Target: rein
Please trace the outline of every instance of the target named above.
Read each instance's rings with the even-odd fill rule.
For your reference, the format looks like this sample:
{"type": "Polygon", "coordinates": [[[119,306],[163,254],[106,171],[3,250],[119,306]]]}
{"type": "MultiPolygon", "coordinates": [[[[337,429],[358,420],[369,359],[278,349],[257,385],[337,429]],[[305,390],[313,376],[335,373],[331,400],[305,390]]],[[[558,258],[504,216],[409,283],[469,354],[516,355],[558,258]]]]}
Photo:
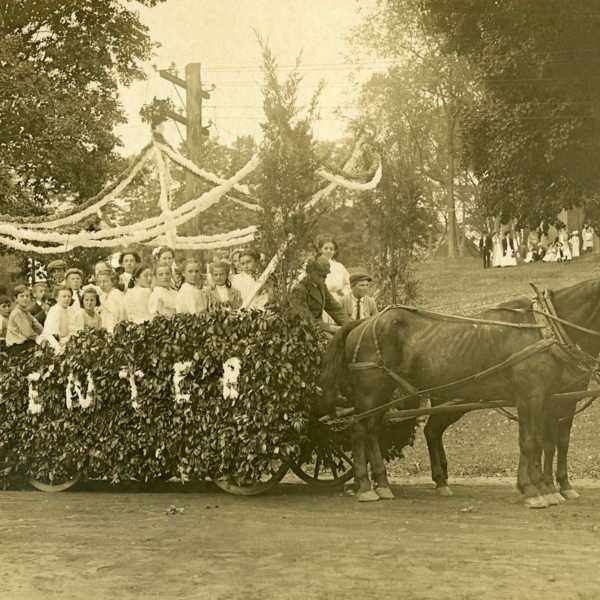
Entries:
{"type": "MultiPolygon", "coordinates": [[[[556,349],[555,356],[572,367],[587,374],[596,372],[598,368],[598,360],[585,352],[572,342],[562,325],[600,338],[600,332],[576,324],[557,316],[548,290],[543,295],[534,284],[530,284],[537,295],[530,310],[499,307],[501,309],[523,314],[529,312],[536,316],[536,323],[515,323],[444,314],[408,305],[390,305],[373,317],[364,321],[358,340],[352,355],[352,360],[348,365],[349,370],[364,370],[378,368],[382,370],[402,387],[408,394],[357,415],[338,420],[348,420],[357,421],[383,412],[409,399],[426,396],[460,387],[504,369],[539,352],[556,349]],[[488,325],[526,329],[538,329],[542,331],[542,339],[511,355],[504,361],[468,377],[446,384],[421,390],[417,389],[403,377],[385,364],[376,329],[380,317],[388,311],[395,308],[400,308],[415,313],[451,321],[488,325]],[[371,330],[377,361],[358,361],[358,356],[366,331],[371,330]],[[542,316],[546,323],[539,322],[542,316]]],[[[593,402],[593,398],[574,414],[579,414],[593,402]]]]}

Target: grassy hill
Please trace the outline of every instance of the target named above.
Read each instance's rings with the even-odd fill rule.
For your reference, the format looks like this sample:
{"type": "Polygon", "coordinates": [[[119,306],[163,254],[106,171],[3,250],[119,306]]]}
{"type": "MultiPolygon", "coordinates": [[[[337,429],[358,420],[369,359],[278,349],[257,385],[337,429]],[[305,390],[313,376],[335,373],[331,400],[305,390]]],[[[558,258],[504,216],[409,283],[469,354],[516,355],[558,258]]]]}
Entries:
{"type": "MultiPolygon", "coordinates": [[[[420,264],[417,271],[420,282],[418,305],[437,311],[465,315],[522,295],[531,296],[530,281],[542,287],[559,288],[568,286],[584,280],[600,276],[600,257],[588,255],[570,263],[521,265],[509,268],[483,269],[479,259],[468,258],[452,261],[437,259],[420,264]]],[[[518,461],[517,438],[517,424],[495,411],[480,411],[467,415],[446,431],[445,440],[449,463],[450,480],[454,476],[515,476],[518,461]]],[[[600,401],[575,419],[569,458],[571,476],[600,478],[600,401]]],[[[423,435],[418,433],[414,450],[408,449],[404,460],[391,465],[395,475],[429,475],[429,460],[423,435]]]]}

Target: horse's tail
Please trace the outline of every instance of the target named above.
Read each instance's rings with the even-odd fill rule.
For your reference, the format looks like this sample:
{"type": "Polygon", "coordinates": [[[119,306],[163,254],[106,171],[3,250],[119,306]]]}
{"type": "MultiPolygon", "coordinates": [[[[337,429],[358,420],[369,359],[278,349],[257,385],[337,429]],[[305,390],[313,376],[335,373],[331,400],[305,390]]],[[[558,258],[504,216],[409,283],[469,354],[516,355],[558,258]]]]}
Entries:
{"type": "Polygon", "coordinates": [[[350,332],[363,321],[351,321],[338,330],[329,343],[324,353],[321,365],[321,371],[319,383],[323,393],[320,404],[317,408],[318,414],[332,414],[335,408],[335,404],[338,395],[340,382],[347,381],[347,364],[345,358],[345,346],[347,338],[350,332]]]}

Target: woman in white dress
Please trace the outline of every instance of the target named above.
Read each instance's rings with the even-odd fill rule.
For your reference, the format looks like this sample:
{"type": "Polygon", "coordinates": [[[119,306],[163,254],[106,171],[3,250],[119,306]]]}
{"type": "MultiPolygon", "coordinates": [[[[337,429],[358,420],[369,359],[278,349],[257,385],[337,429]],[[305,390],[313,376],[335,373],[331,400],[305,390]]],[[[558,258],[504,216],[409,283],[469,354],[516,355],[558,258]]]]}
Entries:
{"type": "Polygon", "coordinates": [[[516,266],[517,262],[515,248],[515,243],[510,232],[506,232],[503,242],[503,255],[501,263],[502,267],[516,266]]]}
{"type": "Polygon", "coordinates": [[[129,282],[129,286],[125,294],[124,301],[124,307],[126,320],[139,324],[151,320],[151,315],[149,309],[149,302],[151,294],[152,275],[152,271],[150,266],[142,264],[136,268],[129,282]]]}
{"type": "Polygon", "coordinates": [[[547,250],[542,260],[547,263],[554,262],[558,262],[560,254],[559,247],[559,243],[557,239],[555,242],[548,246],[547,250]]]}
{"type": "Polygon", "coordinates": [[[564,227],[559,230],[558,236],[558,240],[560,244],[560,248],[562,255],[562,261],[568,261],[572,260],[572,256],[570,248],[567,229],[564,227]]]}
{"type": "Polygon", "coordinates": [[[583,253],[592,252],[594,244],[594,229],[590,224],[586,224],[582,231],[582,241],[583,239],[582,251],[583,253]]]}
{"type": "Polygon", "coordinates": [[[571,234],[569,241],[571,249],[571,253],[573,258],[578,258],[580,255],[580,241],[579,232],[575,229],[571,234]]]}
{"type": "Polygon", "coordinates": [[[155,271],[155,286],[150,296],[149,303],[149,311],[152,318],[158,315],[167,316],[172,316],[176,314],[177,292],[171,287],[172,281],[172,274],[171,267],[165,264],[161,265],[159,264],[155,271]]]}
{"type": "Polygon", "coordinates": [[[183,282],[177,293],[176,312],[179,314],[199,314],[207,311],[208,305],[207,298],[205,292],[197,286],[200,278],[200,267],[199,263],[196,259],[190,258],[183,263],[183,282]]]}
{"type": "Polygon", "coordinates": [[[323,256],[329,260],[330,268],[330,273],[328,274],[325,282],[328,289],[336,301],[341,302],[342,298],[351,291],[349,273],[343,264],[337,260],[339,253],[339,246],[336,241],[330,238],[326,238],[319,241],[317,246],[319,254],[323,256]]]}
{"type": "Polygon", "coordinates": [[[492,267],[498,267],[502,266],[503,250],[502,241],[501,237],[500,232],[495,232],[492,237],[492,259],[491,261],[492,267]]]}
{"type": "Polygon", "coordinates": [[[124,295],[116,286],[115,288],[118,279],[115,272],[112,269],[99,272],[97,283],[101,290],[100,297],[100,307],[99,311],[102,327],[112,334],[117,324],[126,319],[124,307],[124,295]]]}

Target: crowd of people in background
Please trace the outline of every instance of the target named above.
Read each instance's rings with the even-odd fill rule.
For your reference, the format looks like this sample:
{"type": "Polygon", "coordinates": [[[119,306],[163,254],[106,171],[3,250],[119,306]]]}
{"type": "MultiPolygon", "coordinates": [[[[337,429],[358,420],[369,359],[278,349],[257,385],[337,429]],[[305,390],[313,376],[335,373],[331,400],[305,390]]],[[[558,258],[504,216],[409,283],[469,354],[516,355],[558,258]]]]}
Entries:
{"type": "Polygon", "coordinates": [[[508,231],[503,234],[499,232],[492,233],[484,232],[479,241],[479,246],[484,268],[516,266],[520,261],[524,263],[543,262],[568,262],[586,253],[594,252],[594,239],[595,233],[591,224],[586,223],[581,232],[574,230],[569,233],[566,227],[559,227],[555,237],[551,242],[547,232],[543,229],[531,230],[525,240],[518,234],[508,231]]]}
{"type": "MultiPolygon", "coordinates": [[[[204,274],[201,262],[195,258],[187,258],[176,263],[175,251],[168,247],[160,247],[153,252],[152,264],[144,263],[137,251],[127,250],[118,255],[118,266],[114,269],[109,259],[96,262],[93,273],[87,282],[81,269],[68,266],[64,260],[53,260],[46,266],[47,278],[39,278],[30,285],[16,285],[10,295],[0,296],[0,349],[12,353],[21,352],[47,342],[62,348],[72,336],[85,329],[103,329],[112,333],[120,322],[144,323],[159,315],[167,317],[177,314],[199,314],[217,309],[236,310],[242,307],[265,311],[274,299],[268,284],[259,289],[258,279],[262,270],[261,256],[253,250],[239,250],[215,253],[204,274]]],[[[371,277],[363,272],[351,274],[338,259],[339,246],[334,239],[324,239],[318,243],[315,252],[308,253],[306,263],[295,286],[308,292],[295,307],[296,311],[316,320],[323,329],[331,332],[348,320],[369,317],[377,311],[374,300],[369,296],[371,277]]],[[[301,295],[295,294],[296,302],[301,295]]]]}

